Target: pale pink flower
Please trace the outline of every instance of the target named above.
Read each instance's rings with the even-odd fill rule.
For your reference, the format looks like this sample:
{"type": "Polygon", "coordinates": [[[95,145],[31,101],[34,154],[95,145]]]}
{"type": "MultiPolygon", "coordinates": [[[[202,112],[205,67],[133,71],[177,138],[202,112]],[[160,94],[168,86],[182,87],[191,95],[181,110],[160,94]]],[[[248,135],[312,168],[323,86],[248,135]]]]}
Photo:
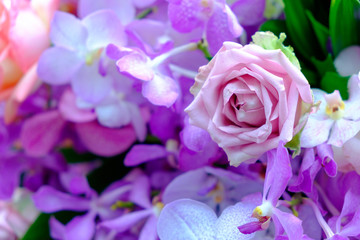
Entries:
{"type": "Polygon", "coordinates": [[[0,13],[2,17],[0,24],[1,29],[0,36],[0,100],[7,100],[5,112],[5,122],[12,122],[16,116],[17,107],[34,89],[38,84],[38,78],[36,72],[37,62],[41,54],[50,44],[49,35],[49,27],[54,11],[59,7],[59,0],[51,0],[47,1],[39,0],[29,1],[23,0],[13,1],[8,5],[4,5],[4,2],[0,2],[0,13]]]}
{"type": "Polygon", "coordinates": [[[11,201],[7,202],[5,201],[0,201],[0,239],[14,240],[23,237],[29,227],[35,220],[38,215],[38,211],[35,207],[32,201],[31,197],[31,193],[26,190],[20,188],[15,191],[11,201]]]}
{"type": "Polygon", "coordinates": [[[360,130],[360,80],[358,75],[353,75],[349,80],[348,85],[349,95],[349,99],[343,101],[338,90],[334,91],[333,93],[329,94],[319,89],[313,89],[314,101],[320,103],[317,111],[310,114],[301,136],[301,146],[307,148],[314,147],[320,144],[325,143],[338,147],[342,147],[343,144],[355,136],[360,130]]]}
{"type": "Polygon", "coordinates": [[[238,165],[242,162],[249,159],[256,159],[269,150],[277,147],[279,141],[289,142],[295,134],[302,112],[302,102],[312,104],[312,96],[310,87],[306,79],[299,69],[294,65],[290,61],[281,50],[267,50],[254,44],[243,46],[230,42],[225,42],[223,46],[208,65],[201,67],[191,90],[195,96],[194,100],[185,111],[189,113],[191,123],[208,131],[215,142],[224,149],[228,156],[231,165],[238,165]]]}

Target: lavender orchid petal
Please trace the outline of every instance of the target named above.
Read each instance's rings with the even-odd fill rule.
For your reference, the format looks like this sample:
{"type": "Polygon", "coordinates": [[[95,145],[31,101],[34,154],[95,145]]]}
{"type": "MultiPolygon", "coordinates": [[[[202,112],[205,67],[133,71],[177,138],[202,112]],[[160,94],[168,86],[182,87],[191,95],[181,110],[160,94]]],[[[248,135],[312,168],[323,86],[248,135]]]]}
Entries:
{"type": "Polygon", "coordinates": [[[273,212],[273,217],[277,219],[284,229],[289,239],[297,240],[301,240],[303,235],[302,221],[298,218],[293,215],[294,214],[284,212],[274,207],[273,212]]]}
{"type": "Polygon", "coordinates": [[[233,11],[238,18],[239,21],[241,25],[246,26],[252,25],[256,25],[260,23],[264,20],[264,13],[266,2],[267,1],[261,0],[239,0],[234,2],[231,6],[232,11],[233,11]]]}
{"type": "Polygon", "coordinates": [[[221,215],[218,219],[216,223],[216,239],[239,240],[253,239],[254,234],[245,234],[238,230],[238,226],[241,225],[246,224],[254,220],[250,217],[253,211],[256,206],[253,204],[245,204],[240,202],[235,205],[228,207],[223,211],[221,215]]]}
{"type": "Polygon", "coordinates": [[[132,147],[132,148],[126,156],[124,162],[125,166],[135,166],[145,162],[154,160],[166,157],[167,156],[167,152],[164,146],[158,145],[144,145],[140,144],[132,147]]]}
{"type": "Polygon", "coordinates": [[[139,240],[156,240],[158,239],[157,230],[156,232],[157,220],[157,216],[154,215],[150,217],[146,222],[140,233],[139,240]]]}
{"type": "Polygon", "coordinates": [[[179,87],[176,81],[168,76],[156,74],[152,80],[144,83],[142,89],[142,93],[149,101],[155,105],[165,106],[169,107],[174,104],[179,94],[179,87]]]}
{"type": "Polygon", "coordinates": [[[360,130],[360,121],[355,121],[343,119],[341,119],[336,121],[333,127],[329,138],[328,143],[337,147],[341,147],[344,143],[354,137],[360,130]]]}
{"type": "Polygon", "coordinates": [[[143,53],[135,51],[133,51],[133,52],[120,58],[116,63],[118,67],[120,72],[125,72],[129,74],[134,77],[144,81],[149,81],[153,79],[154,77],[154,73],[151,66],[150,61],[150,59],[143,53]]]}
{"type": "Polygon", "coordinates": [[[313,148],[309,148],[311,149],[305,149],[304,152],[301,165],[298,176],[295,178],[293,180],[289,185],[289,190],[295,192],[299,192],[303,191],[308,193],[312,193],[314,179],[321,168],[321,162],[315,160],[315,152],[313,148]]]}
{"type": "Polygon", "coordinates": [[[133,1],[131,0],[124,0],[120,1],[116,0],[93,0],[90,5],[87,0],[79,0],[78,7],[78,13],[81,18],[83,18],[92,13],[102,9],[110,9],[114,11],[116,13],[120,20],[123,25],[125,25],[131,22],[135,18],[136,10],[134,6],[133,5],[133,1]]]}
{"type": "Polygon", "coordinates": [[[97,103],[106,97],[110,92],[112,88],[112,79],[108,76],[103,76],[99,74],[97,66],[95,64],[91,66],[84,65],[74,74],[73,79],[71,83],[75,94],[84,100],[90,103],[97,103]]]}
{"type": "Polygon", "coordinates": [[[143,142],[145,140],[147,132],[146,126],[146,122],[140,111],[140,109],[135,104],[129,103],[128,106],[130,112],[131,118],[131,122],[134,129],[136,133],[136,135],[139,141],[143,142]]]}
{"type": "Polygon", "coordinates": [[[360,233],[359,225],[360,223],[360,208],[358,207],[353,216],[350,222],[343,227],[341,231],[341,235],[346,236],[350,236],[355,237],[359,235],[360,233]]]}
{"type": "Polygon", "coordinates": [[[168,8],[168,16],[173,28],[180,32],[185,33],[190,32],[196,28],[204,25],[204,21],[203,18],[206,17],[206,12],[208,8],[201,6],[200,1],[184,0],[179,1],[177,0],[170,0],[168,8]]]}
{"type": "Polygon", "coordinates": [[[87,45],[88,50],[96,50],[100,48],[105,47],[110,43],[114,44],[118,46],[125,46],[127,42],[127,38],[122,24],[120,20],[113,10],[100,10],[93,13],[84,18],[82,22],[86,27],[88,32],[87,45]]]}
{"type": "Polygon", "coordinates": [[[213,210],[205,204],[203,203],[188,199],[181,199],[166,205],[163,209],[160,215],[158,221],[157,230],[160,240],[174,240],[187,239],[191,240],[206,239],[214,239],[215,235],[215,226],[217,217],[213,210]]]}
{"type": "Polygon", "coordinates": [[[97,107],[96,108],[96,114],[101,125],[112,128],[125,126],[131,122],[131,116],[130,109],[125,101],[121,101],[113,104],[101,105],[97,107]]]}
{"type": "Polygon", "coordinates": [[[50,230],[50,234],[53,239],[65,239],[66,227],[53,216],[51,216],[49,222],[50,230]]]}
{"type": "Polygon", "coordinates": [[[95,214],[90,212],[82,216],[78,216],[73,218],[66,226],[65,239],[70,240],[79,240],[77,239],[89,240],[93,239],[93,236],[95,232],[95,214]]]}
{"type": "Polygon", "coordinates": [[[209,44],[210,53],[215,54],[219,50],[222,45],[224,41],[230,41],[239,36],[242,32],[242,28],[238,25],[237,20],[234,24],[239,27],[234,29],[236,29],[236,35],[233,34],[233,23],[229,21],[230,16],[229,16],[224,4],[224,7],[214,7],[214,12],[210,18],[206,26],[206,37],[209,44]],[[222,32],[219,35],[219,29],[222,32]]]}
{"type": "Polygon", "coordinates": [[[90,201],[86,199],[79,197],[74,196],[58,191],[51,187],[47,186],[43,186],[34,194],[33,199],[36,207],[42,211],[48,213],[65,210],[78,211],[87,211],[90,207],[90,201]]]}
{"type": "Polygon", "coordinates": [[[153,206],[152,205],[149,199],[150,195],[150,188],[151,188],[149,180],[147,176],[144,175],[139,177],[134,181],[132,190],[130,193],[129,200],[140,206],[144,208],[150,208],[153,206]]]}
{"type": "Polygon", "coordinates": [[[139,211],[130,213],[111,220],[104,221],[99,225],[102,227],[115,230],[118,232],[123,232],[129,229],[135,224],[139,222],[143,219],[152,215],[153,211],[152,209],[147,209],[139,211]]]}
{"type": "Polygon", "coordinates": [[[76,174],[69,172],[65,173],[63,173],[60,175],[60,179],[64,187],[71,193],[76,195],[83,194],[87,194],[91,193],[91,189],[88,183],[87,178],[83,175],[76,174]]]}
{"type": "Polygon", "coordinates": [[[318,156],[320,157],[321,161],[321,163],[324,167],[325,172],[331,177],[335,177],[337,172],[337,165],[335,161],[334,160],[334,156],[333,151],[330,144],[321,144],[316,147],[318,156]]]}
{"type": "Polygon", "coordinates": [[[47,83],[55,85],[59,85],[69,83],[73,74],[83,65],[83,61],[76,52],[60,47],[54,47],[46,50],[42,55],[39,60],[38,67],[38,75],[41,80],[47,83]]]}
{"type": "Polygon", "coordinates": [[[77,19],[74,15],[64,12],[57,11],[54,16],[51,27],[50,36],[51,40],[57,47],[61,47],[65,48],[69,50],[80,50],[85,47],[85,44],[87,36],[87,31],[84,25],[82,25],[81,21],[77,19]]]}
{"type": "Polygon", "coordinates": [[[292,176],[292,171],[290,163],[290,159],[289,154],[287,150],[284,146],[282,142],[280,142],[278,147],[276,150],[272,150],[268,152],[268,165],[266,173],[264,188],[264,196],[267,200],[271,202],[273,206],[276,206],[276,203],[281,196],[285,190],[289,180],[292,176]]]}

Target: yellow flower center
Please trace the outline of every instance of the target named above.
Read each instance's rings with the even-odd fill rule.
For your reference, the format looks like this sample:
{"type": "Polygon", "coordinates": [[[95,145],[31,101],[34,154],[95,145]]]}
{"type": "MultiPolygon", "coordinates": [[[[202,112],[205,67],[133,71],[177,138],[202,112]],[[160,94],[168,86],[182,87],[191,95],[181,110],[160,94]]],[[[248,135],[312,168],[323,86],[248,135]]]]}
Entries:
{"type": "Polygon", "coordinates": [[[345,104],[342,100],[340,102],[333,104],[327,104],[326,107],[325,111],[328,116],[332,119],[334,120],[338,120],[342,118],[344,116],[345,104]]]}

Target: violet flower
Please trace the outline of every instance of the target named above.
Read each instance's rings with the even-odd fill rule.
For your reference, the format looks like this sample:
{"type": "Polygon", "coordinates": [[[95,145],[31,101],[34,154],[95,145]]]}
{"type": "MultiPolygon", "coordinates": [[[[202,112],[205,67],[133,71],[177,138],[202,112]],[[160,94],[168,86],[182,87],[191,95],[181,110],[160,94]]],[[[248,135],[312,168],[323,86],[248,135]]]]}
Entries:
{"type": "Polygon", "coordinates": [[[103,99],[110,91],[112,87],[112,83],[109,77],[98,74],[98,69],[97,64],[101,55],[102,49],[111,43],[123,46],[126,44],[127,40],[124,30],[120,21],[114,12],[110,10],[101,10],[87,16],[81,21],[70,14],[62,12],[56,12],[52,23],[51,32],[51,39],[55,46],[46,50],[42,55],[39,61],[38,74],[41,79],[45,82],[56,85],[70,83],[76,95],[89,102],[95,103],[103,99]]]}
{"type": "Polygon", "coordinates": [[[285,231],[288,237],[293,240],[302,239],[303,235],[303,230],[301,224],[302,221],[290,213],[284,212],[277,208],[279,199],[283,194],[292,175],[289,153],[281,141],[277,149],[271,150],[267,153],[268,162],[265,179],[262,201],[261,205],[256,207],[253,212],[252,216],[258,219],[258,221],[245,224],[238,227],[240,232],[248,234],[261,230],[267,229],[269,226],[271,218],[274,220],[275,227],[277,235],[282,235],[285,231]]]}
{"type": "Polygon", "coordinates": [[[218,215],[227,207],[235,204],[248,194],[259,192],[262,190],[262,184],[257,181],[251,180],[245,177],[222,169],[207,167],[206,167],[195,170],[189,171],[175,178],[166,188],[162,196],[163,202],[167,204],[176,200],[187,198],[202,202],[208,205],[218,215]]]}
{"type": "Polygon", "coordinates": [[[342,210],[339,216],[337,216],[329,220],[329,224],[331,222],[331,227],[326,222],[322,216],[318,206],[309,199],[306,199],[305,202],[310,205],[313,209],[315,213],[316,217],[326,236],[328,240],[343,240],[352,239],[348,237],[356,237],[360,236],[360,231],[359,227],[360,221],[360,206],[359,208],[360,201],[360,197],[359,193],[357,189],[351,189],[346,193],[342,210]]]}
{"type": "Polygon", "coordinates": [[[234,13],[233,13],[228,5],[224,1],[218,0],[179,0],[169,0],[168,15],[173,28],[182,33],[190,32],[197,28],[201,28],[206,34],[206,39],[209,44],[210,53],[214,54],[219,50],[224,41],[231,40],[240,36],[243,30],[239,24],[234,13]]]}
{"type": "Polygon", "coordinates": [[[165,206],[160,215],[158,221],[157,230],[160,240],[179,240],[183,239],[196,240],[213,240],[217,239],[238,240],[242,240],[251,239],[255,234],[242,234],[237,229],[238,224],[245,224],[252,220],[251,219],[250,215],[254,205],[252,204],[237,203],[236,205],[227,207],[218,218],[213,209],[205,204],[204,203],[189,199],[180,199],[170,203],[165,206]]]}
{"type": "Polygon", "coordinates": [[[157,201],[155,197],[151,203],[151,199],[150,192],[151,188],[149,178],[145,175],[139,175],[134,181],[131,192],[129,197],[129,201],[132,202],[141,209],[133,211],[124,214],[119,217],[110,220],[104,221],[100,224],[100,228],[101,227],[113,230],[119,233],[122,233],[127,231],[134,227],[138,224],[145,220],[145,223],[139,232],[139,240],[157,240],[156,226],[158,217],[163,207],[163,203],[157,201]]]}
{"type": "Polygon", "coordinates": [[[116,182],[106,190],[99,196],[89,186],[85,177],[84,176],[71,174],[72,175],[64,175],[62,179],[63,186],[68,190],[70,194],[59,191],[50,186],[43,186],[34,194],[33,199],[36,207],[43,212],[50,213],[66,210],[78,212],[87,212],[83,215],[77,216],[64,226],[54,218],[51,219],[50,224],[52,237],[56,239],[92,239],[95,233],[96,221],[97,215],[102,220],[116,217],[117,215],[125,212],[125,210],[121,209],[117,211],[112,210],[112,206],[116,203],[120,203],[121,199],[125,199],[125,200],[132,188],[132,185],[123,181],[116,182]],[[82,193],[84,197],[80,196],[82,193]]]}
{"type": "Polygon", "coordinates": [[[302,158],[302,162],[299,171],[298,176],[294,177],[289,183],[289,191],[298,192],[313,193],[313,184],[316,177],[319,171],[323,168],[328,176],[333,177],[337,174],[337,166],[333,156],[333,152],[330,145],[324,143],[319,145],[314,148],[304,149],[304,153],[302,158]]]}

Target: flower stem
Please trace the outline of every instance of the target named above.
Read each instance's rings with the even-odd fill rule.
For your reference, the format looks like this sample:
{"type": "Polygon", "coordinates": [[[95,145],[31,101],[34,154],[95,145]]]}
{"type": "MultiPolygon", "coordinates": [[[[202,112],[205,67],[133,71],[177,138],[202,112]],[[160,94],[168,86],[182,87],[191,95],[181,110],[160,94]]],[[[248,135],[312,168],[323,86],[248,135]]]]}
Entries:
{"type": "Polygon", "coordinates": [[[212,57],[209,51],[207,43],[203,40],[202,40],[198,42],[197,47],[198,49],[202,51],[205,57],[208,61],[211,61],[212,57]]]}
{"type": "Polygon", "coordinates": [[[180,74],[184,76],[189,78],[194,79],[197,74],[197,72],[192,71],[178,66],[173,64],[170,64],[169,66],[172,71],[180,74]]]}
{"type": "Polygon", "coordinates": [[[179,54],[183,52],[195,50],[197,49],[197,43],[192,42],[175,48],[163,54],[158,56],[152,60],[152,66],[155,67],[159,65],[165,61],[167,59],[172,56],[179,54]]]}
{"type": "Polygon", "coordinates": [[[334,236],[334,234],[333,232],[322,216],[322,215],[319,209],[316,205],[311,199],[305,198],[304,197],[303,202],[309,205],[313,208],[314,212],[320,226],[321,226],[327,237],[328,238],[330,238],[334,236]]]}

